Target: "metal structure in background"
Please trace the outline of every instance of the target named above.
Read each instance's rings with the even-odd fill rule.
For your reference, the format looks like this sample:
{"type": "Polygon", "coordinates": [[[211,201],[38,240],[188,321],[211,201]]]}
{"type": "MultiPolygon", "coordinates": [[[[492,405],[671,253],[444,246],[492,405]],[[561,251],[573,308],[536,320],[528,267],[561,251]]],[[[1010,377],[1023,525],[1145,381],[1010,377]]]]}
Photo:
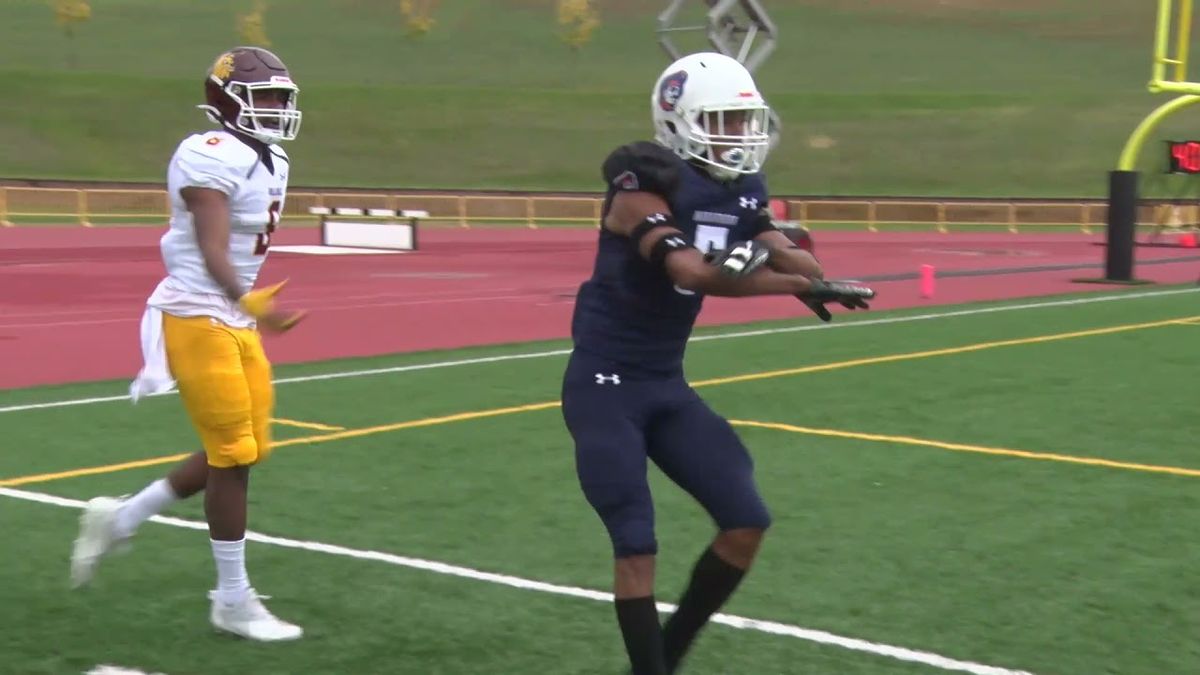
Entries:
{"type": "MultiPolygon", "coordinates": [[[[684,56],[672,36],[681,33],[694,33],[703,31],[715,51],[737,59],[753,74],[774,50],[778,41],[778,30],[759,0],[672,0],[659,16],[657,32],[659,43],[672,61],[684,56]],[[678,25],[681,15],[687,6],[693,5],[698,1],[707,8],[706,23],[695,25],[678,25]]],[[[781,121],[776,111],[771,109],[771,134],[772,146],[777,145],[782,127],[781,121]]]]}
{"type": "Polygon", "coordinates": [[[1188,78],[1189,52],[1193,19],[1193,0],[1159,0],[1152,63],[1152,77],[1147,86],[1151,93],[1171,93],[1176,97],[1159,106],[1144,118],[1127,140],[1118,161],[1117,168],[1108,174],[1109,195],[1106,240],[1107,247],[1104,278],[1099,279],[1079,279],[1079,281],[1128,284],[1141,282],[1134,277],[1135,243],[1140,197],[1138,161],[1143,146],[1164,119],[1186,108],[1200,103],[1200,83],[1188,78]]]}

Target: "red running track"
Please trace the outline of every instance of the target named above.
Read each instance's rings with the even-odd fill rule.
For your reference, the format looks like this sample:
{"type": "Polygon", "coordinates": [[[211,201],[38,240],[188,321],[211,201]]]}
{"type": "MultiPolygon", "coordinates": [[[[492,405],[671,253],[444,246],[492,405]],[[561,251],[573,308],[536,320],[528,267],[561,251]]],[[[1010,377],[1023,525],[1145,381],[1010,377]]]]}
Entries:
{"type": "MultiPolygon", "coordinates": [[[[282,300],[286,306],[312,310],[308,319],[288,335],[267,337],[267,349],[276,364],[568,337],[574,290],[590,272],[596,234],[592,230],[432,229],[421,232],[421,251],[401,254],[326,256],[273,252],[263,271],[263,283],[291,278],[282,300]]],[[[133,376],[141,365],[138,325],[145,299],[162,276],[157,228],[0,228],[0,389],[133,376]]],[[[1104,252],[1099,235],[1067,234],[1048,235],[818,232],[816,249],[830,277],[853,278],[914,274],[922,263],[934,264],[939,272],[1100,263],[1104,252]]],[[[1034,296],[1054,293],[1112,291],[1112,286],[1071,283],[1072,277],[1100,275],[1098,268],[939,278],[935,298],[920,299],[916,280],[874,281],[880,295],[873,307],[881,309],[1034,296]]],[[[702,326],[772,319],[816,320],[791,298],[708,299],[700,319],[702,326]]],[[[1170,264],[1140,265],[1138,276],[1165,284],[1196,280],[1195,250],[1142,247],[1138,262],[1180,259],[1170,264]]],[[[275,245],[316,244],[317,230],[305,228],[277,232],[275,245]]]]}

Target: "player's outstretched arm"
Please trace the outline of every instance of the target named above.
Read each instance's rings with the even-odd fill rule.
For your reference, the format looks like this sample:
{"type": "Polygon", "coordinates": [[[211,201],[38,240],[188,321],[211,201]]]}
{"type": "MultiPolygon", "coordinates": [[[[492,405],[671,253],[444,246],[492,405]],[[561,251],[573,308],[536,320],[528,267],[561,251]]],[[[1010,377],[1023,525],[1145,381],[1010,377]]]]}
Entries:
{"type": "Polygon", "coordinates": [[[772,269],[779,272],[797,274],[811,278],[824,279],[823,268],[811,253],[798,247],[783,233],[776,229],[769,229],[756,236],[755,240],[767,246],[770,250],[770,256],[767,264],[772,269]]]}
{"type": "Polygon", "coordinates": [[[767,264],[773,269],[782,272],[799,274],[817,280],[817,288],[796,296],[823,321],[832,321],[832,314],[825,305],[835,301],[850,310],[870,308],[866,301],[874,297],[874,292],[870,289],[853,284],[837,282],[825,282],[823,269],[811,253],[799,248],[783,233],[772,227],[755,236],[755,240],[762,243],[770,248],[770,256],[767,264]]]}
{"type": "Polygon", "coordinates": [[[730,276],[719,267],[706,262],[703,255],[684,240],[681,232],[673,224],[669,206],[661,196],[648,192],[631,191],[616,193],[603,226],[618,235],[629,237],[641,256],[652,263],[662,265],[670,278],[679,288],[708,295],[734,297],[758,295],[795,295],[807,292],[813,283],[803,275],[776,272],[765,267],[747,271],[743,276],[730,276]]]}
{"type": "Polygon", "coordinates": [[[243,288],[229,257],[230,233],[230,207],[227,195],[219,190],[190,186],[181,189],[180,193],[193,217],[193,226],[206,269],[213,280],[231,300],[237,303],[266,327],[277,332],[288,330],[304,317],[304,313],[289,313],[276,310],[273,305],[273,297],[284,284],[280,284],[258,291],[249,291],[243,288]]]}

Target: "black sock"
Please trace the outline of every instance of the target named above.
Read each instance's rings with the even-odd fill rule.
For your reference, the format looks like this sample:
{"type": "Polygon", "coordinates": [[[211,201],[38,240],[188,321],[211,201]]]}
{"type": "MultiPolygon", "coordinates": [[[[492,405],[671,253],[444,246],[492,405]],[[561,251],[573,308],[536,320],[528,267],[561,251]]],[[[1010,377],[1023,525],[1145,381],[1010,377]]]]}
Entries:
{"type": "Polygon", "coordinates": [[[664,654],[669,674],[677,668],[691,644],[712,615],[728,600],[745,574],[744,570],[724,561],[709,546],[695,564],[690,582],[679,603],[678,608],[663,628],[664,654]]]}
{"type": "Polygon", "coordinates": [[[663,654],[662,633],[653,595],[647,597],[615,599],[617,617],[632,668],[632,675],[667,675],[663,654]]]}

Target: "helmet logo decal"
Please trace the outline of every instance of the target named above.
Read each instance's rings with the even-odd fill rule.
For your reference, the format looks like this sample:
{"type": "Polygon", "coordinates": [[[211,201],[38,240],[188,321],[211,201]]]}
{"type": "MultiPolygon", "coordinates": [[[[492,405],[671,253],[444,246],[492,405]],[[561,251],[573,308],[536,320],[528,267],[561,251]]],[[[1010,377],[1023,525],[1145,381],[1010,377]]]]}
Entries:
{"type": "Polygon", "coordinates": [[[233,54],[228,51],[219,57],[213,65],[212,70],[212,75],[223,82],[228,79],[233,72],[235,67],[233,54]]]}
{"type": "Polygon", "coordinates": [[[670,111],[674,110],[683,93],[688,74],[686,71],[682,70],[666,76],[662,81],[659,88],[660,107],[665,111],[670,111]]]}

